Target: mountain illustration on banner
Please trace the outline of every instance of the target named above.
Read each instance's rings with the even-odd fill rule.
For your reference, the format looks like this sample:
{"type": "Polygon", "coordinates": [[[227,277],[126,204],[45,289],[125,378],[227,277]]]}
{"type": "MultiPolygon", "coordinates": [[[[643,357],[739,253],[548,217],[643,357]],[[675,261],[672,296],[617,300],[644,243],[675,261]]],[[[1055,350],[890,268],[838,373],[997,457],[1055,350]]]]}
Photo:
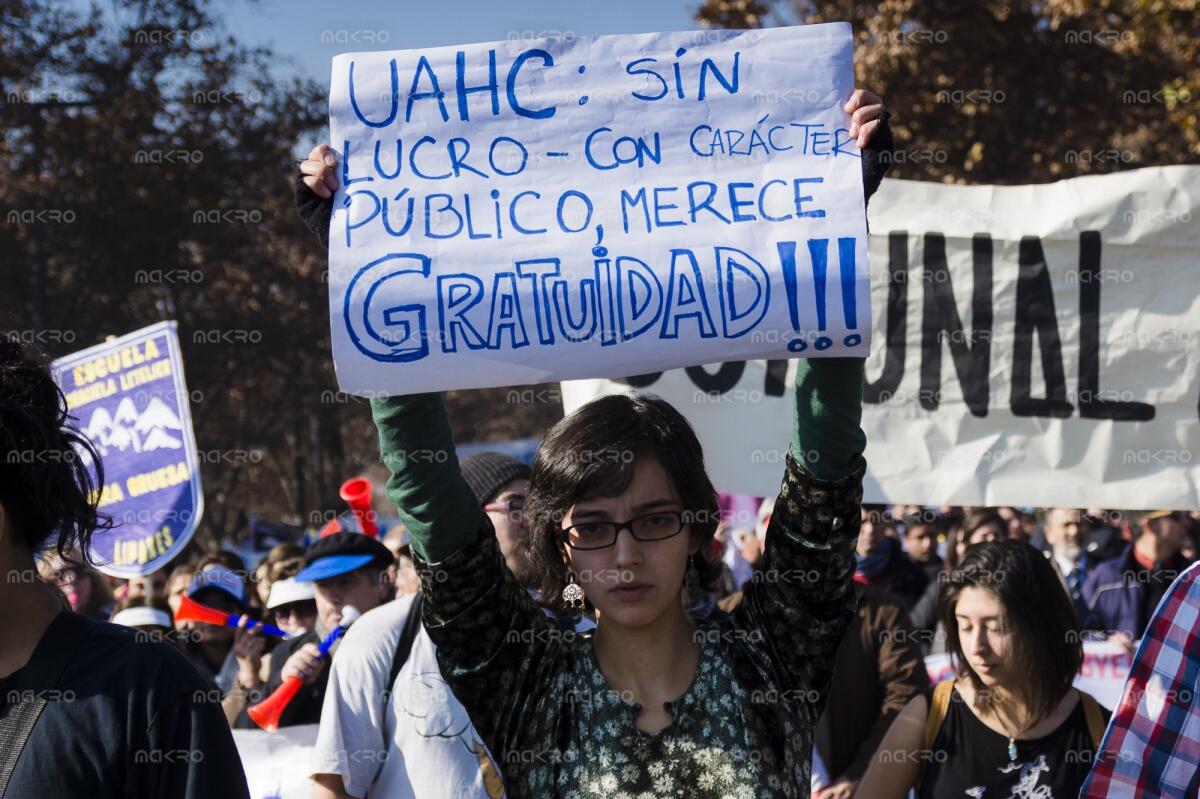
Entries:
{"type": "Polygon", "coordinates": [[[131,448],[135,452],[147,452],[163,449],[177,450],[183,447],[182,439],[167,431],[182,431],[182,424],[176,413],[157,397],[152,397],[146,408],[139,413],[131,397],[124,397],[118,405],[115,414],[110,415],[107,409],[99,408],[93,413],[84,431],[97,447],[102,456],[108,456],[110,448],[123,452],[131,448]]]}

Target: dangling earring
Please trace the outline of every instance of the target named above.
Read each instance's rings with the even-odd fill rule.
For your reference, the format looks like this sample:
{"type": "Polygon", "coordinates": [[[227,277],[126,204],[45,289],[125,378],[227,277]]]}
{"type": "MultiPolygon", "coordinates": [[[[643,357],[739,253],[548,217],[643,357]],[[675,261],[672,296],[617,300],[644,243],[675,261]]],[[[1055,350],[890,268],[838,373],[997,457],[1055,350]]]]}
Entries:
{"type": "Polygon", "coordinates": [[[574,571],[568,571],[568,583],[564,588],[562,592],[562,598],[569,608],[576,610],[580,610],[584,608],[584,592],[580,586],[576,581],[574,571]]]}

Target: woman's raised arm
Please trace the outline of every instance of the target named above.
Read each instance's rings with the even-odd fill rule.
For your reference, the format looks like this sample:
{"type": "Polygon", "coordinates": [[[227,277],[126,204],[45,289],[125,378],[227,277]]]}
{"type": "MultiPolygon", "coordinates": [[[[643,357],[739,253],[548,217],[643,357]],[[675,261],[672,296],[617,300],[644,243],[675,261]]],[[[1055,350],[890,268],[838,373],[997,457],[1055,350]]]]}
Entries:
{"type": "MultiPolygon", "coordinates": [[[[440,670],[494,757],[504,764],[511,749],[522,749],[523,735],[536,737],[544,731],[510,721],[538,701],[554,701],[558,698],[546,688],[544,662],[560,642],[560,635],[506,566],[495,537],[493,525],[461,473],[443,398],[439,392],[373,399],[371,405],[383,462],[391,473],[386,489],[408,531],[422,583],[424,627],[436,646],[440,670]]],[[[337,186],[337,158],[327,145],[320,145],[301,165],[296,187],[296,206],[307,225],[327,247],[333,199],[337,186]]]]}
{"type": "MultiPolygon", "coordinates": [[[[370,404],[379,436],[382,459],[391,473],[387,488],[388,497],[396,505],[410,535],[414,552],[427,562],[439,562],[474,541],[482,529],[483,513],[479,503],[461,475],[443,399],[441,393],[433,393],[374,399],[370,404]]],[[[296,186],[296,207],[309,228],[326,247],[334,195],[338,187],[337,156],[327,143],[314,148],[300,166],[296,186]]]]}
{"type": "Polygon", "coordinates": [[[733,614],[733,625],[751,634],[741,637],[750,659],[758,663],[770,687],[782,687],[778,701],[787,705],[789,713],[814,726],[823,710],[837,650],[857,603],[852,586],[855,544],[859,525],[865,438],[859,428],[863,372],[863,359],[810,359],[798,361],[795,385],[795,431],[788,453],[782,487],[767,529],[764,552],[744,590],[743,600],[733,614]]]}
{"type": "Polygon", "coordinates": [[[414,551],[424,561],[438,563],[471,543],[480,535],[483,513],[479,502],[461,474],[442,394],[434,393],[371,400],[372,413],[378,430],[382,460],[391,473],[387,486],[388,497],[396,506],[409,533],[414,551]]]}

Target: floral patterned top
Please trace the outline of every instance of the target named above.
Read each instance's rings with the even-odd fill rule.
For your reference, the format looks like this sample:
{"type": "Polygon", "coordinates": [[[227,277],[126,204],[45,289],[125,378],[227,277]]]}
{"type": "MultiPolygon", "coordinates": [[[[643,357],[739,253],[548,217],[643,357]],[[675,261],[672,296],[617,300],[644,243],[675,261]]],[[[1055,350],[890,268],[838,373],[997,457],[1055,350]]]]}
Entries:
{"type": "Polygon", "coordinates": [[[859,524],[863,467],[841,482],[824,482],[809,475],[789,454],[782,489],[767,533],[764,554],[734,614],[706,622],[696,633],[702,651],[694,681],[681,698],[665,704],[674,720],[656,734],[639,730],[634,723],[640,708],[609,689],[593,652],[591,635],[559,630],[547,619],[506,567],[487,518],[474,540],[437,564],[416,559],[425,599],[425,626],[436,644],[440,669],[500,766],[510,797],[577,797],[581,799],[718,799],[809,796],[813,729],[823,709],[836,649],[856,605],[852,588],[853,552],[859,524]]]}

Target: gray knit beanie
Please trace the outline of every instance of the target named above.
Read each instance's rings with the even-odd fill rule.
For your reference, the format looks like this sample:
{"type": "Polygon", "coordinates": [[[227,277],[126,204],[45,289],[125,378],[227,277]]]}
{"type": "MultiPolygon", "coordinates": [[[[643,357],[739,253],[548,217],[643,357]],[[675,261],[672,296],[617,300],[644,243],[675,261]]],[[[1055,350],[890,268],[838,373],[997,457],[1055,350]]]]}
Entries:
{"type": "Polygon", "coordinates": [[[511,456],[497,452],[481,452],[464,459],[460,465],[461,473],[482,506],[492,501],[500,490],[511,481],[519,479],[528,479],[531,474],[530,466],[511,456]]]}

